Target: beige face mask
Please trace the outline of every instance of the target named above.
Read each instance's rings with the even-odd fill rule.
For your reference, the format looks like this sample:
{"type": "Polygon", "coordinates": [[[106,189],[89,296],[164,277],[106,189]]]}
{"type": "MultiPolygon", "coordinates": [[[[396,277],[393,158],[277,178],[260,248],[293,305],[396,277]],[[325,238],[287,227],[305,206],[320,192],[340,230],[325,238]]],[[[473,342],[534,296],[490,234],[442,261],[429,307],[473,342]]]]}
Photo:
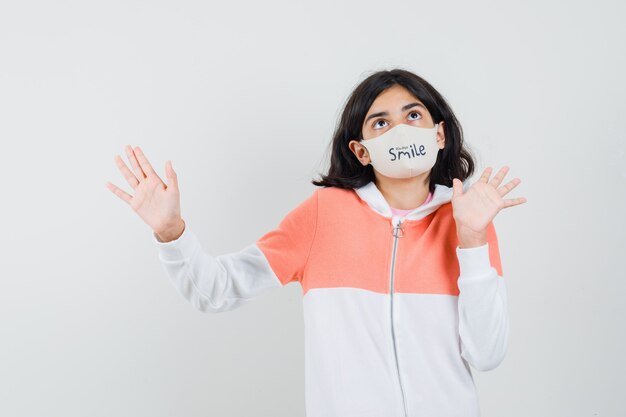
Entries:
{"type": "Polygon", "coordinates": [[[380,136],[359,142],[368,150],[373,168],[383,175],[396,178],[407,178],[416,176],[431,169],[435,164],[439,148],[437,144],[437,133],[438,123],[432,128],[417,127],[402,123],[392,128],[380,136]]]}

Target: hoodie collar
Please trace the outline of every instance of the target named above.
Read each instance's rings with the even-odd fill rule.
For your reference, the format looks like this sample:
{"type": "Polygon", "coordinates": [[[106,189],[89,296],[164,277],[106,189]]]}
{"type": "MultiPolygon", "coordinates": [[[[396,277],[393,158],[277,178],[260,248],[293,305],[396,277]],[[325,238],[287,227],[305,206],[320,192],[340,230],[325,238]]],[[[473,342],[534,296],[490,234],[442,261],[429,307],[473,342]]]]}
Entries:
{"type": "MultiPolygon", "coordinates": [[[[431,201],[416,208],[404,216],[404,219],[413,220],[420,219],[435,211],[442,205],[451,201],[453,191],[452,187],[440,184],[435,184],[435,189],[433,193],[433,197],[431,201]]],[[[358,188],[354,188],[354,190],[360,198],[368,204],[370,208],[384,216],[391,218],[392,214],[391,208],[373,180],[367,184],[358,188]]],[[[463,182],[463,190],[466,191],[468,186],[468,182],[463,182]]]]}

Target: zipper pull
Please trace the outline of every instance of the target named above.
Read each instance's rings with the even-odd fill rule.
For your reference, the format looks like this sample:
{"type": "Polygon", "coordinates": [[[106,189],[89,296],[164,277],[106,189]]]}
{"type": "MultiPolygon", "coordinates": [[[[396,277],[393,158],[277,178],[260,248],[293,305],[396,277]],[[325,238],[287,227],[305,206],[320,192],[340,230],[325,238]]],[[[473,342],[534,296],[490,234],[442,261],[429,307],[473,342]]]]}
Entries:
{"type": "Polygon", "coordinates": [[[394,237],[403,237],[404,235],[404,230],[402,226],[403,219],[400,219],[397,224],[393,228],[392,233],[394,237]]]}

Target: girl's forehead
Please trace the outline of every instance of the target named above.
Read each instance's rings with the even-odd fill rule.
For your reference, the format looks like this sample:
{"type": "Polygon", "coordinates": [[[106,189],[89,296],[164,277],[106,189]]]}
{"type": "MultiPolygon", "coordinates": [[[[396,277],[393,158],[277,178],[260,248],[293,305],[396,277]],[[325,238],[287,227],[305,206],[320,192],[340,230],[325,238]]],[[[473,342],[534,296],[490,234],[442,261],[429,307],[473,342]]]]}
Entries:
{"type": "Polygon", "coordinates": [[[381,92],[372,103],[369,110],[374,112],[381,111],[392,110],[396,108],[400,108],[410,103],[419,103],[423,105],[421,101],[406,89],[403,86],[395,85],[381,92]]]}
{"type": "Polygon", "coordinates": [[[428,110],[424,103],[404,88],[403,91],[388,92],[389,90],[382,92],[374,101],[368,110],[366,116],[366,120],[373,115],[377,114],[384,115],[402,113],[409,109],[418,109],[424,112],[428,113],[428,110]]]}

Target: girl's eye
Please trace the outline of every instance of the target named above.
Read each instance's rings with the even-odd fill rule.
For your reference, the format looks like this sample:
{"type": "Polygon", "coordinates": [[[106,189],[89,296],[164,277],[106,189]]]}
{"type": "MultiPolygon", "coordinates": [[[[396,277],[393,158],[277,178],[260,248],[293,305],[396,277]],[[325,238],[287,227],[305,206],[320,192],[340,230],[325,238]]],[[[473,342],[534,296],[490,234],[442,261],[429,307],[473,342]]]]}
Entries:
{"type": "Polygon", "coordinates": [[[418,120],[418,118],[413,118],[410,116],[415,115],[419,116],[420,119],[421,117],[421,116],[418,112],[414,111],[409,114],[409,118],[412,120],[418,120]]]}
{"type": "Polygon", "coordinates": [[[376,121],[374,125],[374,128],[381,128],[385,127],[385,125],[381,125],[381,123],[388,123],[384,120],[380,119],[381,120],[376,121]]]}

